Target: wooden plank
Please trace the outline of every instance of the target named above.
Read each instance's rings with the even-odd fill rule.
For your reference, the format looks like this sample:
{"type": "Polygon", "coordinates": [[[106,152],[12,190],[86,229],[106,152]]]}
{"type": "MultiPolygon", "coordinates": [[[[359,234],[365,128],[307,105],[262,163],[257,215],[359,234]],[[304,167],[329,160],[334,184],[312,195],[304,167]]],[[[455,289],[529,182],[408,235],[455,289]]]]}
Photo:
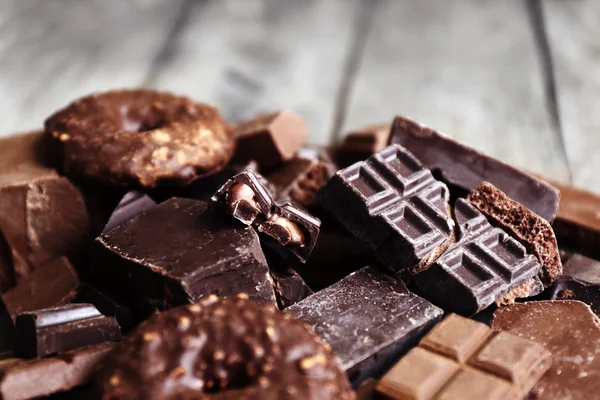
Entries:
{"type": "Polygon", "coordinates": [[[565,145],[573,176],[573,185],[584,189],[600,193],[600,127],[600,2],[593,0],[573,0],[569,1],[547,0],[543,4],[547,31],[554,64],[559,112],[565,140],[565,145]]]}
{"type": "Polygon", "coordinates": [[[290,108],[302,115],[310,127],[312,143],[327,143],[334,118],[336,100],[351,43],[352,32],[361,9],[361,0],[304,0],[300,1],[262,0],[221,0],[194,4],[189,11],[189,22],[176,40],[170,58],[147,84],[154,87],[185,93],[196,99],[213,103],[220,107],[226,117],[235,120],[244,119],[263,111],[290,108]]]}
{"type": "Polygon", "coordinates": [[[55,0],[34,1],[2,0],[0,19],[0,136],[16,132],[36,129],[42,126],[44,119],[58,108],[66,105],[76,98],[91,92],[123,87],[134,87],[143,83],[172,26],[183,0],[137,0],[133,1],[105,0],[71,1],[55,0]]]}
{"type": "Polygon", "coordinates": [[[558,180],[568,181],[569,173],[559,130],[555,128],[546,110],[544,80],[525,3],[512,0],[464,0],[448,1],[426,0],[381,0],[375,14],[373,27],[365,49],[365,55],[352,91],[344,132],[369,123],[390,121],[398,113],[407,115],[432,127],[445,132],[463,142],[493,155],[516,166],[553,177],[558,180]]]}

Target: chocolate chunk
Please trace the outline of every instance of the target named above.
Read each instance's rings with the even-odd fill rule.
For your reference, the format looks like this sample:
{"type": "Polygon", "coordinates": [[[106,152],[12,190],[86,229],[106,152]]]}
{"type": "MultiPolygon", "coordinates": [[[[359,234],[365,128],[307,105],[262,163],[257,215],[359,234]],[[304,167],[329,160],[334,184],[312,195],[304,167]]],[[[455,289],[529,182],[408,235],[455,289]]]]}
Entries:
{"type": "MultiPolygon", "coordinates": [[[[492,227],[486,218],[464,199],[457,199],[454,210],[458,229],[459,240],[454,244],[428,269],[415,277],[417,286],[425,297],[445,310],[468,316],[483,310],[494,302],[500,302],[510,291],[523,285],[530,289],[539,288],[534,282],[541,268],[535,256],[527,254],[523,246],[501,229],[492,227]]],[[[536,294],[525,289],[524,297],[536,294]]]]}
{"type": "Polygon", "coordinates": [[[44,396],[78,387],[88,382],[93,373],[113,349],[114,343],[106,343],[64,353],[54,357],[30,360],[11,358],[0,360],[0,398],[7,400],[24,400],[44,396]]]}
{"type": "Polygon", "coordinates": [[[191,303],[208,294],[230,296],[244,291],[255,301],[276,304],[272,281],[256,232],[222,216],[220,212],[208,209],[206,203],[187,199],[173,198],[142,213],[97,238],[98,254],[92,268],[93,281],[96,286],[128,302],[126,306],[133,308],[133,312],[149,313],[156,309],[162,310],[182,304],[191,303]]]}
{"type": "Polygon", "coordinates": [[[13,288],[2,295],[2,301],[13,321],[16,319],[17,315],[23,312],[31,311],[59,306],[70,303],[75,297],[80,283],[76,273],[67,259],[62,257],[43,265],[34,271],[26,278],[22,280],[13,288]]]}
{"type": "Polygon", "coordinates": [[[383,372],[402,354],[418,341],[423,334],[442,316],[442,311],[425,300],[409,292],[404,284],[369,267],[365,267],[331,286],[286,309],[291,315],[310,326],[324,341],[330,345],[337,356],[341,367],[348,375],[352,383],[356,385],[368,377],[377,377],[383,372]]]}
{"type": "Polygon", "coordinates": [[[312,294],[314,293],[307,285],[299,274],[291,268],[279,269],[271,268],[271,275],[273,279],[275,287],[275,291],[280,309],[286,308],[302,300],[312,294]]]}
{"type": "Polygon", "coordinates": [[[72,304],[64,306],[18,314],[15,325],[15,354],[19,357],[29,358],[42,357],[96,344],[122,340],[121,331],[115,318],[103,316],[92,304],[72,304]]]}
{"type": "Polygon", "coordinates": [[[503,400],[523,398],[550,367],[552,362],[551,354],[540,344],[506,332],[495,333],[485,325],[459,316],[455,314],[450,314],[424,337],[419,345],[402,358],[380,381],[375,389],[388,399],[413,399],[417,400],[438,399],[478,399],[503,400]]]}
{"type": "Polygon", "coordinates": [[[41,136],[37,133],[0,139],[0,234],[4,239],[2,265],[5,270],[0,273],[0,292],[8,289],[38,266],[64,255],[74,259],[79,259],[87,248],[86,244],[90,237],[88,215],[83,198],[78,189],[65,178],[60,176],[53,170],[45,167],[41,162],[39,151],[41,136]],[[10,247],[10,261],[6,252],[10,247]]]}
{"type": "Polygon", "coordinates": [[[521,171],[490,156],[460,143],[441,133],[426,127],[406,117],[397,116],[393,122],[390,139],[390,143],[401,145],[410,151],[450,187],[453,193],[463,196],[485,181],[490,182],[504,192],[511,198],[525,206],[549,222],[553,221],[557,211],[560,195],[558,190],[545,182],[521,171]]]}
{"type": "Polygon", "coordinates": [[[467,200],[495,224],[505,230],[525,246],[529,252],[535,255],[540,262],[542,267],[540,277],[547,287],[562,274],[562,264],[555,235],[549,222],[509,197],[490,183],[485,182],[469,193],[467,200]]]}
{"type": "Polygon", "coordinates": [[[538,342],[552,353],[553,365],[534,388],[531,397],[542,400],[556,400],[560,399],[579,400],[588,400],[596,396],[600,391],[600,381],[597,376],[600,369],[600,321],[587,305],[578,301],[539,301],[512,305],[501,308],[494,314],[493,329],[507,331],[538,342]]]}
{"type": "Polygon", "coordinates": [[[374,378],[369,378],[364,381],[361,384],[355,391],[356,395],[356,400],[375,400],[376,398],[375,388],[378,382],[374,378]]]}
{"type": "Polygon", "coordinates": [[[113,228],[127,221],[142,212],[156,206],[156,202],[146,195],[137,191],[130,191],[122,198],[113,212],[103,230],[104,234],[113,228]]]}
{"type": "Polygon", "coordinates": [[[95,306],[99,312],[106,316],[115,318],[121,328],[122,332],[127,332],[132,329],[137,322],[134,318],[132,312],[119,301],[116,300],[88,284],[83,284],[79,286],[76,297],[72,302],[79,303],[89,303],[95,306]]]}
{"type": "Polygon", "coordinates": [[[255,225],[259,231],[277,240],[280,244],[288,249],[304,263],[311,253],[317,241],[320,229],[320,220],[314,217],[305,210],[290,202],[280,203],[274,203],[273,198],[275,189],[270,182],[260,175],[251,170],[246,170],[230,179],[215,194],[211,199],[219,204],[230,214],[241,222],[247,225],[255,225]]]}
{"type": "Polygon", "coordinates": [[[291,111],[286,110],[270,114],[261,115],[238,126],[235,130],[235,134],[237,141],[236,150],[233,158],[234,162],[243,162],[254,159],[261,167],[273,166],[292,159],[297,150],[301,148],[308,136],[308,128],[300,116],[291,111]]]}
{"type": "Polygon", "coordinates": [[[155,315],[139,327],[115,349],[104,364],[96,380],[100,395],[107,399],[192,398],[239,399],[262,399],[351,400],[353,394],[347,379],[336,364],[334,354],[307,327],[270,305],[258,304],[249,301],[246,296],[224,299],[208,295],[197,304],[181,307],[155,315]]]}
{"type": "Polygon", "coordinates": [[[384,123],[367,126],[354,132],[347,133],[343,141],[338,147],[335,152],[335,158],[337,163],[344,168],[360,161],[364,160],[387,147],[389,140],[391,125],[384,123]]]}
{"type": "Polygon", "coordinates": [[[552,300],[578,300],[587,304],[596,314],[600,316],[600,262],[578,254],[573,254],[564,266],[563,276],[560,277],[551,289],[549,295],[552,300]]]}
{"type": "Polygon", "coordinates": [[[383,265],[393,271],[400,271],[409,269],[413,272],[418,272],[427,268],[454,240],[454,224],[448,203],[449,195],[447,187],[442,183],[434,179],[430,172],[409,152],[394,144],[373,155],[365,162],[359,162],[336,173],[319,195],[319,203],[375,254],[383,265]]]}

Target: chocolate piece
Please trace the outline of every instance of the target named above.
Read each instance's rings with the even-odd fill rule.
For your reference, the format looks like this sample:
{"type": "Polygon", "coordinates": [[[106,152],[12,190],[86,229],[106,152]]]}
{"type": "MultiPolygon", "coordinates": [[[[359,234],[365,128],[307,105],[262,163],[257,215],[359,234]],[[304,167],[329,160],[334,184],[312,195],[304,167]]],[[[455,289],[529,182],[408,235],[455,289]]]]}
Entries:
{"type": "Polygon", "coordinates": [[[447,201],[449,197],[448,189],[444,184],[434,179],[430,172],[410,153],[399,146],[393,145],[373,155],[365,162],[359,162],[336,173],[319,195],[319,202],[347,229],[374,252],[383,265],[393,271],[409,269],[413,272],[418,272],[427,268],[454,240],[454,224],[447,201]]]}
{"type": "Polygon", "coordinates": [[[355,392],[356,396],[356,400],[375,400],[376,396],[375,392],[375,388],[378,382],[372,378],[368,378],[357,388],[355,392]]]}
{"type": "Polygon", "coordinates": [[[551,300],[578,300],[587,304],[596,314],[600,316],[600,262],[578,254],[573,254],[564,266],[563,276],[560,277],[551,289],[549,295],[551,300]]]}
{"type": "Polygon", "coordinates": [[[386,123],[381,123],[368,126],[358,130],[348,133],[345,137],[343,141],[338,147],[335,152],[335,158],[339,165],[343,168],[347,167],[357,162],[364,160],[387,147],[389,139],[391,126],[386,123]]]}
{"type": "Polygon", "coordinates": [[[15,325],[15,354],[19,357],[29,358],[42,357],[91,345],[107,342],[118,341],[122,338],[119,326],[115,318],[103,316],[92,304],[72,304],[64,306],[18,314],[15,325]]]}
{"type": "Polygon", "coordinates": [[[600,392],[600,381],[597,376],[600,369],[600,321],[586,304],[576,301],[539,301],[512,305],[501,308],[495,313],[493,324],[494,330],[505,330],[540,343],[553,354],[553,365],[534,388],[531,397],[542,400],[546,399],[551,400],[567,399],[572,400],[588,400],[600,392]]]}
{"type": "MultiPolygon", "coordinates": [[[[541,267],[535,256],[527,254],[523,246],[501,229],[492,227],[486,218],[464,199],[457,199],[455,206],[455,218],[457,223],[459,240],[454,244],[428,269],[415,277],[416,283],[424,297],[448,311],[468,316],[481,311],[496,301],[500,303],[513,289],[525,286],[524,293],[510,293],[514,296],[525,297],[540,293],[530,290],[540,287],[534,284],[541,267]]],[[[507,302],[514,300],[508,297],[507,302]]]]}
{"type": "Polygon", "coordinates": [[[291,268],[279,269],[271,268],[271,275],[273,279],[275,287],[275,291],[280,309],[286,308],[296,303],[313,294],[313,292],[307,285],[299,274],[291,268]]]}
{"type": "Polygon", "coordinates": [[[485,181],[490,182],[504,192],[511,198],[525,206],[549,222],[553,221],[557,211],[560,195],[558,190],[545,182],[521,171],[503,162],[454,140],[446,135],[424,126],[404,116],[397,116],[393,122],[390,139],[390,144],[398,144],[410,151],[450,187],[453,193],[463,196],[485,181]]]}
{"type": "Polygon", "coordinates": [[[149,313],[156,309],[162,310],[186,303],[191,303],[208,294],[230,296],[244,291],[255,301],[276,304],[272,281],[256,232],[243,226],[213,210],[209,210],[206,203],[187,199],[174,198],[140,214],[123,224],[100,236],[96,241],[99,248],[98,255],[93,265],[93,280],[96,286],[111,294],[121,295],[133,312],[149,313]]]}
{"type": "Polygon", "coordinates": [[[254,159],[262,168],[276,165],[293,158],[297,150],[301,148],[308,136],[308,128],[300,116],[289,110],[285,110],[274,113],[261,115],[236,127],[235,134],[237,142],[235,154],[233,158],[234,162],[243,162],[254,159]]]}
{"type": "Polygon", "coordinates": [[[177,308],[151,317],[118,346],[105,362],[96,380],[100,394],[106,399],[193,398],[266,399],[347,400],[354,398],[347,379],[336,364],[334,354],[307,327],[271,306],[253,303],[244,296],[220,300],[217,296],[208,296],[196,304],[177,308]]]}
{"type": "Polygon", "coordinates": [[[64,353],[54,357],[41,359],[27,360],[12,358],[0,360],[0,398],[7,400],[24,400],[49,395],[54,393],[68,390],[87,383],[92,374],[112,350],[114,343],[106,343],[64,353]]]}
{"type": "Polygon", "coordinates": [[[42,136],[37,133],[0,139],[0,234],[3,238],[2,263],[3,270],[0,274],[0,292],[6,291],[36,267],[63,255],[78,260],[85,252],[87,242],[90,238],[88,215],[83,198],[78,190],[65,178],[60,176],[53,170],[45,167],[41,162],[39,151],[42,136]],[[6,253],[10,247],[10,257],[6,253]]]}
{"type": "Polygon", "coordinates": [[[79,303],[89,303],[95,306],[99,312],[106,316],[115,318],[121,328],[122,332],[127,332],[133,328],[137,321],[135,320],[131,311],[120,302],[116,300],[95,288],[87,284],[83,284],[79,286],[76,297],[72,302],[79,303]]]}
{"type": "Polygon", "coordinates": [[[274,187],[265,178],[251,170],[246,170],[228,180],[215,194],[212,198],[213,201],[223,206],[228,213],[246,225],[255,225],[259,231],[268,235],[277,240],[280,244],[288,249],[304,263],[311,253],[317,241],[320,228],[320,220],[314,217],[304,210],[289,202],[280,204],[273,202],[274,187]]]}
{"type": "Polygon", "coordinates": [[[547,287],[562,274],[563,269],[556,239],[550,223],[511,198],[488,182],[484,182],[468,194],[467,200],[495,224],[509,233],[526,247],[530,253],[534,254],[540,262],[542,267],[540,277],[547,287]]]}
{"type": "Polygon", "coordinates": [[[459,316],[455,314],[450,314],[424,337],[418,346],[405,355],[381,380],[375,389],[388,399],[412,399],[416,400],[437,399],[477,399],[506,400],[523,398],[550,367],[552,360],[550,352],[537,343],[506,332],[494,333],[485,325],[459,316]]]}
{"type": "Polygon", "coordinates": [[[113,228],[129,220],[140,213],[156,206],[156,202],[146,195],[137,191],[130,191],[120,201],[110,217],[103,230],[104,234],[113,228]]]}
{"type": "Polygon", "coordinates": [[[67,259],[62,257],[41,266],[30,274],[27,278],[22,280],[13,288],[2,295],[2,301],[13,321],[16,319],[17,315],[23,312],[31,311],[59,306],[70,303],[76,296],[78,287],[80,283],[76,273],[67,259]]]}
{"type": "Polygon", "coordinates": [[[341,368],[346,371],[352,383],[356,385],[368,377],[377,377],[383,372],[402,354],[418,341],[421,336],[444,314],[441,310],[420,297],[409,292],[404,284],[368,266],[286,309],[294,317],[307,324],[327,343],[331,346],[339,361],[341,368]]]}

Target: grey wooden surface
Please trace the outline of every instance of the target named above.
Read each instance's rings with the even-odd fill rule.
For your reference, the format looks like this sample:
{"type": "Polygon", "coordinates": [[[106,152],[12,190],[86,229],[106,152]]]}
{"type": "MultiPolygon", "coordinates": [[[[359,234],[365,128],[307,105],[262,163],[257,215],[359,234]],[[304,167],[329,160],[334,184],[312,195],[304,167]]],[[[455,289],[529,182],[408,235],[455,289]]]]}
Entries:
{"type": "Polygon", "coordinates": [[[0,0],[0,136],[40,128],[46,116],[83,94],[115,88],[143,86],[169,90],[218,105],[228,118],[239,121],[262,111],[291,108],[304,115],[311,129],[311,143],[325,144],[339,139],[347,131],[372,122],[391,121],[395,114],[406,114],[517,166],[600,193],[600,95],[600,1],[589,0],[181,0],[0,0]]]}

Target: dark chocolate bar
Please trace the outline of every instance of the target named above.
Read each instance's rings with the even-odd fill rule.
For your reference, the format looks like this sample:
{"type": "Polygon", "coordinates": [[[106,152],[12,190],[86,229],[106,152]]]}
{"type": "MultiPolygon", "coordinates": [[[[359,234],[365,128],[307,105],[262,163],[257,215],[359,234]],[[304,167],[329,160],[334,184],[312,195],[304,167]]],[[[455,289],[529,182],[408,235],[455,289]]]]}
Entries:
{"type": "Polygon", "coordinates": [[[255,301],[276,304],[273,286],[257,234],[252,228],[245,227],[209,208],[206,203],[188,199],[172,198],[116,227],[96,240],[98,251],[92,267],[92,279],[95,285],[110,295],[123,299],[134,312],[149,313],[156,309],[162,310],[183,304],[195,302],[205,295],[216,294],[227,297],[244,291],[255,301]]]}
{"type": "Polygon", "coordinates": [[[458,228],[459,240],[454,244],[428,269],[415,277],[416,284],[425,298],[442,307],[445,311],[454,312],[467,316],[477,313],[495,302],[500,302],[504,299],[508,302],[514,299],[505,296],[525,297],[539,293],[541,286],[537,277],[541,267],[535,256],[527,254],[525,248],[501,229],[492,227],[486,218],[464,199],[457,199],[454,210],[458,228]],[[521,288],[523,292],[511,293],[514,288],[521,288]]]}
{"type": "Polygon", "coordinates": [[[113,228],[127,221],[142,212],[156,206],[156,202],[147,195],[137,191],[129,191],[120,201],[110,217],[103,230],[103,233],[110,231],[113,228]]]}
{"type": "Polygon", "coordinates": [[[455,314],[451,314],[438,324],[422,340],[419,345],[407,354],[385,375],[377,385],[376,390],[387,399],[409,399],[418,400],[441,399],[474,399],[507,400],[523,398],[550,367],[552,363],[551,354],[541,345],[533,341],[505,332],[495,333],[485,325],[459,316],[455,314]]]}
{"type": "Polygon", "coordinates": [[[327,288],[286,309],[294,317],[310,326],[324,341],[330,345],[337,356],[342,369],[346,371],[352,383],[356,385],[366,378],[379,376],[401,355],[418,341],[427,330],[441,318],[443,311],[409,291],[403,283],[369,267],[365,267],[327,288]]]}
{"type": "Polygon", "coordinates": [[[527,207],[538,215],[550,222],[554,220],[558,207],[560,195],[558,190],[549,184],[488,155],[462,144],[443,134],[420,124],[404,116],[397,116],[393,122],[389,144],[399,144],[411,152],[439,178],[447,184],[455,196],[464,196],[484,181],[490,182],[504,192],[511,198],[527,207]]]}
{"type": "Polygon", "coordinates": [[[568,260],[564,266],[564,271],[562,275],[550,290],[549,295],[550,299],[555,300],[579,300],[589,305],[596,315],[600,316],[600,262],[579,254],[574,254],[568,260]]]}
{"type": "Polygon", "coordinates": [[[96,344],[121,340],[121,330],[115,318],[103,316],[92,304],[72,304],[64,306],[18,314],[15,325],[15,340],[14,345],[15,353],[18,357],[29,358],[42,357],[96,344]]]}
{"type": "Polygon", "coordinates": [[[382,264],[393,271],[411,270],[416,273],[427,268],[454,240],[454,224],[448,203],[449,193],[446,186],[433,178],[432,174],[409,152],[397,145],[392,145],[370,157],[367,161],[357,163],[336,173],[319,195],[319,203],[374,253],[382,264]]]}
{"type": "Polygon", "coordinates": [[[296,303],[313,294],[313,292],[298,273],[291,268],[281,269],[271,268],[271,275],[273,279],[275,287],[275,291],[280,309],[286,308],[296,303]]]}

